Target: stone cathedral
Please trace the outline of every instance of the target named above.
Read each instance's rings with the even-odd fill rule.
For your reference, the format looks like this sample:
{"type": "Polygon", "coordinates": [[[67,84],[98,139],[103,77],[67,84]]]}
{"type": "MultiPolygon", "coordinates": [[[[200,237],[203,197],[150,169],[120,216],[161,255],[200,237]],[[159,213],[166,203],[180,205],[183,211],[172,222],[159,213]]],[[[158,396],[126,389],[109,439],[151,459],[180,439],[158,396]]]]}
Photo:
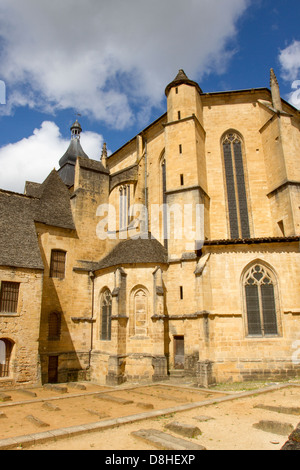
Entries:
{"type": "Polygon", "coordinates": [[[299,377],[300,368],[300,112],[281,98],[277,79],[272,69],[270,87],[223,92],[206,93],[180,69],[178,76],[165,88],[167,112],[108,157],[105,143],[98,161],[88,158],[80,143],[81,126],[77,120],[71,128],[70,144],[63,156],[58,155],[59,169],[53,170],[42,184],[26,181],[24,195],[0,189],[0,388],[38,384],[87,380],[101,384],[117,385],[126,382],[160,381],[176,375],[192,377],[199,386],[206,387],[218,382],[299,377]]]}

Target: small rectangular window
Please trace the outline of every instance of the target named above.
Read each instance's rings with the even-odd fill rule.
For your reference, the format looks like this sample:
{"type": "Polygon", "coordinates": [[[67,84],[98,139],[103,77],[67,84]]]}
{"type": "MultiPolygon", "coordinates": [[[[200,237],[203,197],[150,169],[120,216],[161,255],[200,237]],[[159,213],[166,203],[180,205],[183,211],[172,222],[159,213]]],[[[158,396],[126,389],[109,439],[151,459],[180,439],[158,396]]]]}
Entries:
{"type": "Polygon", "coordinates": [[[180,176],[180,183],[182,187],[184,184],[184,176],[182,173],[180,176]]]}
{"type": "Polygon", "coordinates": [[[176,94],[178,94],[178,87],[176,87],[176,94]]]}
{"type": "Polygon", "coordinates": [[[178,111],[178,120],[182,119],[181,118],[181,113],[182,112],[178,111]]]}
{"type": "Polygon", "coordinates": [[[180,143],[179,148],[179,153],[182,154],[182,146],[180,143]]]}
{"type": "Polygon", "coordinates": [[[10,313],[17,313],[17,309],[19,292],[19,288],[20,284],[15,282],[7,282],[3,281],[1,284],[0,305],[0,310],[1,312],[10,313]]]}
{"type": "Polygon", "coordinates": [[[180,286],[180,298],[182,301],[183,297],[183,286],[180,286]]]}
{"type": "Polygon", "coordinates": [[[50,273],[50,277],[63,279],[65,276],[65,266],[66,252],[58,250],[52,250],[51,254],[50,273]]]}

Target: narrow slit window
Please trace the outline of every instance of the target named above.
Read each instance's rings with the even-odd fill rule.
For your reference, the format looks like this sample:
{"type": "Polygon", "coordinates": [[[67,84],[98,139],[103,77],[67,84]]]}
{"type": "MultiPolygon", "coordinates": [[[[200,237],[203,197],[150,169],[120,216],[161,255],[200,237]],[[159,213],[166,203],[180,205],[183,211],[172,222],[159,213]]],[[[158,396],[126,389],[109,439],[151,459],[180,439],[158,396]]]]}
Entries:
{"type": "Polygon", "coordinates": [[[180,144],[179,147],[179,153],[182,154],[182,144],[180,144]]]}
{"type": "Polygon", "coordinates": [[[178,120],[182,119],[181,118],[181,111],[178,111],[178,120]]]}
{"type": "Polygon", "coordinates": [[[183,297],[183,286],[180,286],[180,298],[182,301],[183,297]]]}
{"type": "Polygon", "coordinates": [[[184,184],[184,176],[182,173],[180,176],[180,183],[182,187],[184,184]]]}

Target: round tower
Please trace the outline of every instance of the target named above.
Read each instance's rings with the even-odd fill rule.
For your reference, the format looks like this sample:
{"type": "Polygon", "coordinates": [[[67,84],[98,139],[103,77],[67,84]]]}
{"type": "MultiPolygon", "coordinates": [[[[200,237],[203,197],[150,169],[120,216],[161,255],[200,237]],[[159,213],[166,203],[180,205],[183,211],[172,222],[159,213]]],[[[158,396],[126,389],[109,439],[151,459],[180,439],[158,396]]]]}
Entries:
{"type": "Polygon", "coordinates": [[[189,79],[183,70],[181,68],[173,81],[167,85],[165,92],[167,99],[168,122],[171,122],[195,115],[201,124],[202,122],[202,109],[201,94],[203,93],[199,85],[195,82],[189,79]]]}

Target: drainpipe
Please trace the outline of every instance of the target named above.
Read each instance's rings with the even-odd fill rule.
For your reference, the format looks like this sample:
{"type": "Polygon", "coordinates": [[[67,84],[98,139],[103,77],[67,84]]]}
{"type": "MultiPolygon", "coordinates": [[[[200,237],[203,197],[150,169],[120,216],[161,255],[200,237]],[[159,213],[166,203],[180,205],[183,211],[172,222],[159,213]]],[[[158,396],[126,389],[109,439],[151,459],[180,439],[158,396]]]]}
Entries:
{"type": "Polygon", "coordinates": [[[146,221],[147,227],[146,225],[147,234],[149,231],[149,223],[148,204],[148,191],[147,172],[147,141],[145,138],[145,147],[144,151],[145,161],[145,207],[147,211],[147,217],[146,221]]]}
{"type": "Polygon", "coordinates": [[[88,365],[87,369],[90,369],[91,365],[91,355],[93,348],[93,335],[94,309],[94,280],[95,276],[93,272],[91,271],[88,273],[92,283],[92,293],[91,312],[91,320],[90,318],[91,326],[91,334],[90,343],[89,358],[88,365]]]}

